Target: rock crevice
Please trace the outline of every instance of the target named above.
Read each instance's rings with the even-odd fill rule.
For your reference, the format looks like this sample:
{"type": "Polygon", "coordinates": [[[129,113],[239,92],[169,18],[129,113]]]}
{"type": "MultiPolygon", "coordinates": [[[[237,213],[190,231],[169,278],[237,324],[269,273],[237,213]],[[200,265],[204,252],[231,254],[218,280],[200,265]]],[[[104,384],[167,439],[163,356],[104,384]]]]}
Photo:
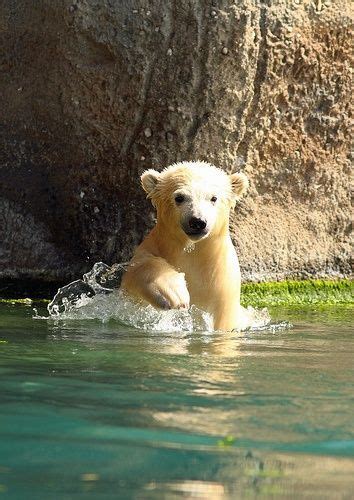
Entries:
{"type": "Polygon", "coordinates": [[[180,160],[206,160],[230,171],[243,170],[251,180],[250,193],[236,208],[231,227],[245,279],[252,281],[314,276],[323,277],[347,276],[350,272],[350,153],[351,78],[350,74],[351,28],[351,4],[347,1],[304,2],[243,0],[236,3],[230,0],[133,1],[113,2],[106,0],[64,0],[60,2],[15,0],[0,3],[0,278],[67,280],[82,274],[97,261],[111,263],[128,260],[133,249],[153,223],[154,214],[140,187],[139,176],[145,168],[161,168],[180,160]]]}

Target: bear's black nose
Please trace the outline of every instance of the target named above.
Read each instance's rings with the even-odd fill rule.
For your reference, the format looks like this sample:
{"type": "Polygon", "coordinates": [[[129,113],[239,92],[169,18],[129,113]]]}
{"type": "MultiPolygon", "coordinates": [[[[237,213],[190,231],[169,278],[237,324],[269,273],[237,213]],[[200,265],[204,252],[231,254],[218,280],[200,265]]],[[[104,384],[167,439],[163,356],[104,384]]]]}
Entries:
{"type": "Polygon", "coordinates": [[[189,221],[189,227],[193,230],[198,231],[203,230],[205,229],[207,224],[206,221],[203,220],[195,217],[192,217],[189,221]]]}

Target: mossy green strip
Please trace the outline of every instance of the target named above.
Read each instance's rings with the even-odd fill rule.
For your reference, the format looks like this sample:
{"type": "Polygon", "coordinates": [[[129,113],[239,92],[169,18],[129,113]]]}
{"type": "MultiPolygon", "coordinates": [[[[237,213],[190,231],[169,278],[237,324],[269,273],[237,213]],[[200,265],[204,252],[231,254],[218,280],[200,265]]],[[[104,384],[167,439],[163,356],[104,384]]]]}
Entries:
{"type": "Polygon", "coordinates": [[[246,284],[242,285],[241,298],[242,305],[246,306],[251,305],[255,307],[281,306],[321,304],[325,305],[346,304],[353,303],[354,288],[353,281],[348,279],[330,281],[326,280],[288,281],[280,282],[275,282],[251,284],[246,284]]]}
{"type": "MultiPolygon", "coordinates": [[[[353,303],[354,289],[353,281],[348,279],[334,280],[333,281],[325,280],[290,281],[278,282],[272,282],[248,284],[243,284],[241,294],[241,302],[243,306],[251,305],[255,307],[281,306],[321,304],[325,305],[346,304],[353,303]]],[[[0,299],[0,303],[32,305],[31,299],[0,299]]],[[[34,299],[33,302],[49,303],[49,300],[42,299],[34,299]]]]}
{"type": "Polygon", "coordinates": [[[41,303],[46,304],[50,302],[50,299],[40,299],[34,298],[36,299],[25,298],[17,299],[19,298],[14,299],[4,298],[0,298],[0,303],[11,304],[20,304],[30,306],[30,305],[34,305],[36,303],[41,303]]]}

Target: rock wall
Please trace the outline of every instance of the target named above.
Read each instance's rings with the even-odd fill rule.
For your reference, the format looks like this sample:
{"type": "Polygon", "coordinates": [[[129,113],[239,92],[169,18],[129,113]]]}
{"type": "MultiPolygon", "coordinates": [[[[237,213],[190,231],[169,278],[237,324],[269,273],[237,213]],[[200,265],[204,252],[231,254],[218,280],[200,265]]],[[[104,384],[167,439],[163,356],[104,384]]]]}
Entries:
{"type": "Polygon", "coordinates": [[[336,276],[349,274],[350,201],[349,196],[349,147],[350,83],[349,60],[351,19],[349,1],[313,0],[274,1],[180,0],[70,0],[0,0],[0,278],[66,280],[83,273],[98,259],[110,263],[127,260],[133,249],[153,222],[153,214],[139,186],[139,176],[145,168],[160,168],[179,160],[205,159],[229,171],[246,171],[252,183],[249,195],[238,205],[231,224],[245,280],[280,279],[292,276],[336,276]]]}

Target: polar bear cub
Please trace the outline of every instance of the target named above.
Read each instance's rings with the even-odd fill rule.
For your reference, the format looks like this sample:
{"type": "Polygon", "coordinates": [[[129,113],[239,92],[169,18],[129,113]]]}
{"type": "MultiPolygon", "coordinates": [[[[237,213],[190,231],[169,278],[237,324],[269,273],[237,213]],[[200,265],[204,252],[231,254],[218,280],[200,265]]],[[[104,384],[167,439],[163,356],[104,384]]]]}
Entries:
{"type": "Polygon", "coordinates": [[[210,164],[198,161],[173,164],[160,172],[151,169],[144,172],[141,177],[142,186],[157,211],[157,223],[137,249],[123,277],[122,286],[130,295],[143,300],[160,309],[187,308],[192,304],[212,315],[215,329],[222,330],[237,329],[241,322],[240,289],[241,280],[238,259],[229,232],[229,214],[238,199],[246,192],[248,185],[247,177],[241,173],[227,174],[222,170],[210,164]]]}

